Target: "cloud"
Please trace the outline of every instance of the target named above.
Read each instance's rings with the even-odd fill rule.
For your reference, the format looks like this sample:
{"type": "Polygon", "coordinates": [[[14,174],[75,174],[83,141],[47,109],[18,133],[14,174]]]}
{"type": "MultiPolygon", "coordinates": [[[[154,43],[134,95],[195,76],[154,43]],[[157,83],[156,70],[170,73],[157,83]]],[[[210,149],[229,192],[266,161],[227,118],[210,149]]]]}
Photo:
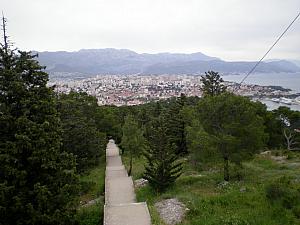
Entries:
{"type": "MultiPolygon", "coordinates": [[[[77,50],[83,48],[104,48],[108,47],[127,48],[140,52],[194,52],[199,51],[228,60],[258,60],[300,10],[300,0],[254,0],[250,1],[236,0],[150,0],[87,0],[83,1],[61,0],[33,0],[29,1],[19,0],[1,0],[1,8],[9,20],[9,32],[13,40],[19,48],[29,50],[77,50]]],[[[300,59],[300,18],[270,55],[271,58],[291,58],[300,59]]]]}

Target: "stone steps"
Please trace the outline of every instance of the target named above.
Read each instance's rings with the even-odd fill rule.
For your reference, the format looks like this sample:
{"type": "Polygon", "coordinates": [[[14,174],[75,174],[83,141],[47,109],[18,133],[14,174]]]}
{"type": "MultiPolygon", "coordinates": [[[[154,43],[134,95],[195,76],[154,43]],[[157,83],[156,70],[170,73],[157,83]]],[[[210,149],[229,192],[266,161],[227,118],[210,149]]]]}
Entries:
{"type": "Polygon", "coordinates": [[[106,163],[108,167],[122,166],[122,163],[121,156],[108,156],[110,157],[106,157],[106,163]]]}
{"type": "Polygon", "coordinates": [[[151,222],[149,212],[147,206],[148,205],[144,202],[140,203],[132,203],[128,204],[110,205],[112,206],[105,205],[104,210],[104,225],[151,225],[151,222]]]}
{"type": "Polygon", "coordinates": [[[110,140],[107,146],[106,155],[106,160],[107,168],[106,166],[105,189],[105,195],[104,218],[104,225],[151,225],[151,219],[146,202],[136,203],[133,180],[129,177],[125,168],[119,155],[119,149],[115,144],[113,140],[110,140]]]}
{"type": "Polygon", "coordinates": [[[105,198],[105,203],[111,205],[126,203],[134,203],[135,201],[135,195],[133,186],[133,182],[131,177],[115,177],[113,178],[108,178],[106,179],[105,198]]]}
{"type": "Polygon", "coordinates": [[[122,169],[106,169],[106,179],[109,178],[127,177],[128,177],[126,170],[124,168],[122,169]]]}

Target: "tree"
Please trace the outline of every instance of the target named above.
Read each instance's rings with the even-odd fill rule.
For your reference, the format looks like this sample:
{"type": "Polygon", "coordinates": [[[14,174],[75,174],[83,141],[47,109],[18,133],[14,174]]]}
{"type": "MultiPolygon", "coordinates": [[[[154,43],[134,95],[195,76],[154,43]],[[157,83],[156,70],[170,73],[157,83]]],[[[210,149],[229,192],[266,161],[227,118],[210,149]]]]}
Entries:
{"type": "Polygon", "coordinates": [[[149,143],[149,148],[144,154],[147,160],[147,164],[145,167],[145,172],[143,177],[148,180],[150,185],[156,190],[160,192],[166,190],[169,186],[173,184],[177,178],[181,175],[182,171],[182,162],[178,161],[179,157],[175,152],[174,145],[171,145],[167,135],[167,129],[163,120],[164,119],[160,117],[152,122],[152,130],[149,143]]]}
{"type": "Polygon", "coordinates": [[[186,133],[185,129],[186,125],[185,126],[185,121],[182,114],[183,107],[185,106],[186,100],[186,96],[182,93],[181,96],[173,102],[170,103],[170,108],[168,109],[165,117],[166,117],[167,134],[171,144],[174,144],[176,154],[181,155],[187,154],[186,133]]]}
{"type": "Polygon", "coordinates": [[[230,177],[229,174],[229,162],[233,162],[240,167],[242,161],[250,158],[255,153],[259,152],[260,148],[264,145],[267,140],[267,136],[264,131],[264,122],[257,112],[258,108],[255,103],[246,98],[227,93],[222,95],[204,98],[199,102],[198,107],[199,117],[205,131],[210,135],[224,162],[224,180],[228,181],[230,177]]]}
{"type": "Polygon", "coordinates": [[[98,164],[100,158],[104,153],[106,145],[106,133],[100,132],[97,126],[97,119],[100,119],[97,114],[98,110],[97,100],[96,98],[85,93],[70,92],[69,94],[63,94],[58,97],[58,112],[59,110],[63,131],[63,150],[73,154],[76,156],[77,167],[77,171],[81,173],[98,164]]]}
{"type": "Polygon", "coordinates": [[[275,115],[277,116],[277,120],[280,121],[282,133],[285,140],[286,146],[288,150],[298,150],[299,143],[300,139],[300,112],[294,111],[287,107],[282,107],[282,106],[275,110],[274,111],[275,115]]]}
{"type": "Polygon", "coordinates": [[[75,159],[73,155],[61,150],[61,132],[60,121],[56,109],[53,90],[47,87],[48,76],[30,53],[21,51],[15,52],[5,44],[0,46],[0,161],[0,224],[31,224],[35,225],[40,224],[74,224],[73,216],[76,208],[76,199],[78,188],[78,179],[75,173],[75,159]]]}
{"type": "Polygon", "coordinates": [[[132,115],[128,115],[125,119],[125,122],[122,128],[123,134],[121,144],[122,148],[130,154],[130,167],[128,173],[129,177],[130,176],[132,172],[133,162],[133,156],[139,156],[141,152],[145,149],[145,139],[144,139],[142,130],[138,127],[138,123],[137,122],[132,115]]]}
{"type": "Polygon", "coordinates": [[[107,136],[114,139],[116,143],[120,143],[121,142],[122,134],[122,121],[123,119],[120,113],[122,107],[110,106],[100,106],[102,107],[98,107],[96,117],[96,123],[97,129],[101,132],[106,133],[107,136]]]}
{"type": "Polygon", "coordinates": [[[205,72],[205,76],[201,76],[201,81],[203,84],[202,89],[204,97],[205,96],[214,96],[219,95],[225,92],[226,90],[226,88],[223,84],[224,81],[217,72],[211,71],[207,71],[209,72],[205,72]]]}
{"type": "Polygon", "coordinates": [[[152,134],[152,121],[153,121],[158,118],[161,114],[163,110],[163,108],[160,100],[156,102],[152,102],[144,105],[137,106],[140,107],[144,107],[148,114],[148,118],[143,125],[144,132],[144,136],[147,141],[150,141],[150,137],[152,134]]]}
{"type": "Polygon", "coordinates": [[[282,133],[282,122],[278,117],[274,111],[266,111],[265,115],[263,117],[265,122],[266,132],[268,133],[269,137],[267,145],[270,149],[282,148],[285,146],[285,142],[284,137],[282,133]]]}
{"type": "Polygon", "coordinates": [[[214,160],[217,153],[216,148],[212,139],[210,135],[204,130],[203,126],[199,120],[200,119],[193,118],[190,125],[186,127],[187,139],[187,145],[189,149],[190,155],[190,160],[192,164],[193,165],[198,168],[202,168],[202,164],[203,165],[214,160]]]}

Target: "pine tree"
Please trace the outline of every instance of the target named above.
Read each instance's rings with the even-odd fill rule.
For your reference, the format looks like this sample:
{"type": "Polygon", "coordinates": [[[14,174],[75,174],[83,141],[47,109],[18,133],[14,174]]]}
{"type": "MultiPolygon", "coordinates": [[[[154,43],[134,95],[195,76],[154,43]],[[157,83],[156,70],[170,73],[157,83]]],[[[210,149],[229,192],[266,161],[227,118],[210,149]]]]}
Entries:
{"type": "Polygon", "coordinates": [[[173,184],[177,178],[181,175],[182,171],[182,162],[178,161],[179,156],[175,154],[174,146],[170,142],[167,135],[167,129],[164,122],[161,117],[153,121],[152,126],[152,130],[149,143],[149,150],[145,152],[145,156],[147,160],[147,164],[145,168],[144,178],[148,180],[150,185],[156,190],[160,192],[166,190],[169,186],[173,184]]]}
{"type": "Polygon", "coordinates": [[[217,72],[211,71],[207,71],[209,72],[205,72],[205,76],[201,76],[201,81],[203,84],[202,88],[200,89],[203,91],[203,95],[206,96],[214,96],[219,95],[225,92],[226,91],[226,87],[223,84],[224,81],[217,72]]]}
{"type": "Polygon", "coordinates": [[[182,93],[181,96],[173,102],[172,101],[170,108],[167,110],[166,117],[167,134],[171,143],[174,144],[176,154],[181,155],[187,154],[188,150],[187,151],[186,134],[186,127],[184,119],[182,114],[182,110],[185,105],[186,101],[186,96],[182,93]]]}
{"type": "Polygon", "coordinates": [[[262,118],[258,113],[259,108],[255,102],[251,102],[248,98],[227,93],[225,94],[212,97],[207,97],[202,99],[197,106],[198,115],[205,132],[205,136],[210,135],[209,139],[211,140],[210,145],[214,144],[221,157],[223,158],[224,164],[224,180],[228,181],[230,179],[229,168],[229,162],[233,163],[240,167],[242,166],[242,161],[250,158],[262,148],[267,140],[267,136],[265,132],[264,122],[262,118]]]}
{"type": "MultiPolygon", "coordinates": [[[[60,116],[63,132],[63,144],[62,149],[67,152],[74,154],[76,157],[77,166],[77,171],[81,173],[98,164],[100,156],[103,155],[106,145],[106,135],[98,130],[96,119],[98,106],[96,98],[85,93],[77,93],[72,91],[68,94],[63,94],[59,95],[58,104],[58,109],[60,116]]],[[[97,119],[101,119],[98,116],[97,119]]]]}
{"type": "Polygon", "coordinates": [[[280,123],[282,135],[284,137],[286,148],[289,150],[299,150],[300,132],[300,112],[291,110],[290,108],[281,106],[277,109],[273,111],[276,117],[276,120],[280,123]]]}
{"type": "Polygon", "coordinates": [[[73,216],[75,209],[75,203],[74,198],[77,194],[77,177],[75,173],[75,160],[73,156],[61,150],[61,131],[59,118],[57,114],[54,95],[52,90],[46,86],[49,77],[30,53],[11,50],[6,43],[0,46],[0,161],[0,224],[70,224],[74,223],[73,216]]]}

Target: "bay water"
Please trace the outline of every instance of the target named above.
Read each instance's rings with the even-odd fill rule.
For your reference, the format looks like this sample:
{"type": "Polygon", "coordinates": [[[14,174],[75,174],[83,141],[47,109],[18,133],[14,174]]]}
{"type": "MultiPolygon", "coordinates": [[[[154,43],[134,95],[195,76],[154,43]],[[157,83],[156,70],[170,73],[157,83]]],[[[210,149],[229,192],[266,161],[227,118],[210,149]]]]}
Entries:
{"type": "MultiPolygon", "coordinates": [[[[292,89],[291,93],[300,93],[300,73],[268,73],[266,74],[256,73],[254,74],[250,74],[244,82],[244,83],[249,84],[255,84],[263,86],[280,86],[286,88],[292,89]]],[[[271,111],[272,110],[277,108],[280,106],[286,106],[291,108],[291,109],[300,111],[300,105],[292,104],[294,105],[289,105],[278,103],[276,103],[266,99],[260,101],[264,103],[265,103],[271,111]]],[[[243,75],[225,75],[221,77],[226,81],[230,81],[239,83],[245,77],[244,73],[243,75]]]]}

